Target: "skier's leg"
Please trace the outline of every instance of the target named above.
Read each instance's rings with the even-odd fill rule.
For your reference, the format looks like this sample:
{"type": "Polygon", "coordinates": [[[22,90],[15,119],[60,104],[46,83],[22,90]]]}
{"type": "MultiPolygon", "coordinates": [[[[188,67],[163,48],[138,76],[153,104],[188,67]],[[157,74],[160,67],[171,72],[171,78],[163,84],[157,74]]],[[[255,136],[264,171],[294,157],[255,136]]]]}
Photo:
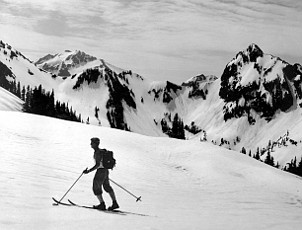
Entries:
{"type": "Polygon", "coordinates": [[[114,193],[113,189],[110,184],[109,179],[109,173],[107,169],[108,174],[107,172],[106,175],[106,177],[105,177],[103,185],[104,189],[108,194],[109,192],[110,198],[111,196],[112,201],[116,201],[115,193],[114,193]]]}
{"type": "Polygon", "coordinates": [[[109,191],[109,194],[112,200],[112,202],[116,202],[116,197],[114,192],[113,189],[110,193],[109,191]]]}
{"type": "Polygon", "coordinates": [[[112,200],[112,206],[111,206],[107,209],[112,210],[119,208],[119,206],[117,202],[115,193],[113,189],[110,185],[109,178],[109,173],[108,171],[107,177],[106,177],[103,185],[104,189],[107,193],[109,193],[110,196],[112,200]]]}
{"type": "Polygon", "coordinates": [[[100,203],[100,204],[94,207],[100,209],[105,210],[106,208],[105,203],[102,195],[103,191],[102,192],[102,187],[105,177],[105,175],[102,170],[97,170],[97,171],[94,178],[93,183],[93,191],[100,203]]]}
{"type": "Polygon", "coordinates": [[[100,203],[104,203],[104,200],[102,194],[98,194],[100,195],[96,195],[96,196],[100,202],[100,203]]]}

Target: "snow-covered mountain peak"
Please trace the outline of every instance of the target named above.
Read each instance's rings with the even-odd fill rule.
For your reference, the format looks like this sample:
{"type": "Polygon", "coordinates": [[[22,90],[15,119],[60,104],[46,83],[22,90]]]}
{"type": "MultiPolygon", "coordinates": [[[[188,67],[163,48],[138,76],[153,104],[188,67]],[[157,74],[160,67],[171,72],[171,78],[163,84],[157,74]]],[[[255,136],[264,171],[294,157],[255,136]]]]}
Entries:
{"type": "Polygon", "coordinates": [[[247,47],[248,48],[237,53],[236,57],[229,63],[228,64],[228,65],[236,63],[236,64],[241,65],[248,64],[246,63],[256,62],[259,57],[263,57],[264,55],[263,51],[261,50],[259,46],[253,43],[247,47]]]}
{"type": "Polygon", "coordinates": [[[35,64],[42,64],[46,61],[48,61],[50,60],[52,61],[47,63],[51,63],[57,61],[65,61],[72,60],[76,63],[74,64],[86,63],[90,61],[96,60],[97,58],[88,54],[85,53],[85,52],[78,50],[70,51],[72,50],[65,50],[64,52],[55,54],[48,54],[37,61],[36,60],[35,64]],[[51,60],[52,59],[53,59],[56,58],[55,60],[51,60]]]}
{"type": "Polygon", "coordinates": [[[6,58],[5,59],[9,60],[13,60],[15,58],[21,58],[26,60],[30,62],[32,62],[27,58],[19,51],[15,49],[10,45],[8,43],[4,43],[1,39],[0,41],[0,55],[1,55],[6,58]]]}
{"type": "Polygon", "coordinates": [[[93,56],[89,55],[84,52],[79,50],[75,50],[74,52],[68,50],[64,52],[69,55],[66,57],[66,61],[71,60],[75,64],[84,64],[88,62],[96,60],[97,58],[93,56]]]}
{"type": "Polygon", "coordinates": [[[277,111],[287,112],[296,108],[298,103],[302,107],[301,101],[302,97],[301,71],[299,69],[299,65],[291,65],[277,57],[264,53],[256,44],[251,44],[246,51],[240,51],[232,61],[228,63],[221,77],[221,86],[219,94],[221,98],[225,101],[224,112],[224,116],[225,120],[235,117],[248,116],[251,125],[256,121],[253,113],[255,112],[265,119],[270,120],[274,117],[277,111]]]}
{"type": "Polygon", "coordinates": [[[47,54],[47,55],[41,58],[37,61],[36,60],[35,64],[38,65],[47,61],[55,57],[57,54],[53,55],[51,54],[47,54]]]}
{"type": "Polygon", "coordinates": [[[66,50],[62,53],[54,54],[55,55],[49,54],[48,54],[37,61],[36,60],[35,64],[44,70],[52,73],[53,74],[63,77],[67,77],[72,75],[77,72],[80,70],[76,70],[80,68],[80,69],[90,63],[90,67],[96,66],[101,62],[97,58],[79,50],[69,51],[71,50],[66,50]]]}
{"type": "Polygon", "coordinates": [[[264,53],[263,52],[257,44],[253,43],[249,45],[247,49],[247,52],[251,54],[256,53],[260,56],[262,56],[260,55],[264,53]]]}
{"type": "Polygon", "coordinates": [[[32,87],[38,86],[40,83],[45,89],[50,90],[56,88],[57,82],[52,79],[50,74],[45,72],[45,71],[40,69],[30,60],[17,50],[10,45],[0,40],[0,86],[8,90],[12,90],[20,81],[21,88],[29,86],[32,87]]]}
{"type": "Polygon", "coordinates": [[[246,55],[250,57],[251,61],[253,61],[258,57],[262,57],[264,53],[263,52],[262,50],[257,44],[253,43],[248,46],[248,48],[244,51],[243,51],[246,55]]]}
{"type": "Polygon", "coordinates": [[[216,76],[212,75],[207,75],[202,74],[195,76],[182,83],[182,85],[190,85],[204,83],[209,83],[214,81],[218,78],[216,76]]]}

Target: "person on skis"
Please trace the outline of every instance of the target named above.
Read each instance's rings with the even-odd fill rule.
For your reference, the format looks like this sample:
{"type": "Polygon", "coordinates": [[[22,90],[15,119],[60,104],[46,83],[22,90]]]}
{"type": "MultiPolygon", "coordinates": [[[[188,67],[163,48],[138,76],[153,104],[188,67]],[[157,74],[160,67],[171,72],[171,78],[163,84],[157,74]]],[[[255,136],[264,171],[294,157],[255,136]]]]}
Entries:
{"type": "Polygon", "coordinates": [[[94,149],[94,156],[95,164],[92,168],[88,169],[88,168],[83,171],[84,174],[87,174],[95,170],[97,170],[94,177],[93,182],[93,191],[100,203],[99,205],[94,206],[94,208],[102,210],[106,210],[106,207],[102,194],[103,193],[102,188],[103,187],[105,191],[109,194],[112,200],[112,206],[109,207],[108,210],[112,210],[117,209],[119,208],[113,188],[110,186],[109,179],[109,170],[105,168],[104,168],[102,163],[104,154],[102,149],[99,148],[100,140],[99,138],[95,137],[91,139],[91,148],[94,149]]]}

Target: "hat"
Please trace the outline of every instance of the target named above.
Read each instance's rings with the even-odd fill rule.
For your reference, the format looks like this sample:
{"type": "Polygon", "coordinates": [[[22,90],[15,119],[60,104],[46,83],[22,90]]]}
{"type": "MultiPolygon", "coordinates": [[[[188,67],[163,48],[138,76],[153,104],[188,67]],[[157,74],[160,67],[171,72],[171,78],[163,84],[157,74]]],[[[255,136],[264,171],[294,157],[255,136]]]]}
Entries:
{"type": "Polygon", "coordinates": [[[92,137],[94,138],[91,138],[91,142],[93,142],[99,144],[100,143],[100,139],[96,137],[92,137]]]}

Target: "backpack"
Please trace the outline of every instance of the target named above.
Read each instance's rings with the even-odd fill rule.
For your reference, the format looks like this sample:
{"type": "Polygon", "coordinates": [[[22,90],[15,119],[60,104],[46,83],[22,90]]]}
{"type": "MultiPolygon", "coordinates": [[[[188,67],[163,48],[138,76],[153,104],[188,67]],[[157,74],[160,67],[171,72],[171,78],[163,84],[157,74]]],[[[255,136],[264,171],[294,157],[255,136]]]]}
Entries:
{"type": "Polygon", "coordinates": [[[104,168],[109,169],[113,169],[115,167],[116,163],[116,161],[113,156],[113,152],[105,149],[101,149],[103,154],[103,159],[102,163],[104,168]]]}

